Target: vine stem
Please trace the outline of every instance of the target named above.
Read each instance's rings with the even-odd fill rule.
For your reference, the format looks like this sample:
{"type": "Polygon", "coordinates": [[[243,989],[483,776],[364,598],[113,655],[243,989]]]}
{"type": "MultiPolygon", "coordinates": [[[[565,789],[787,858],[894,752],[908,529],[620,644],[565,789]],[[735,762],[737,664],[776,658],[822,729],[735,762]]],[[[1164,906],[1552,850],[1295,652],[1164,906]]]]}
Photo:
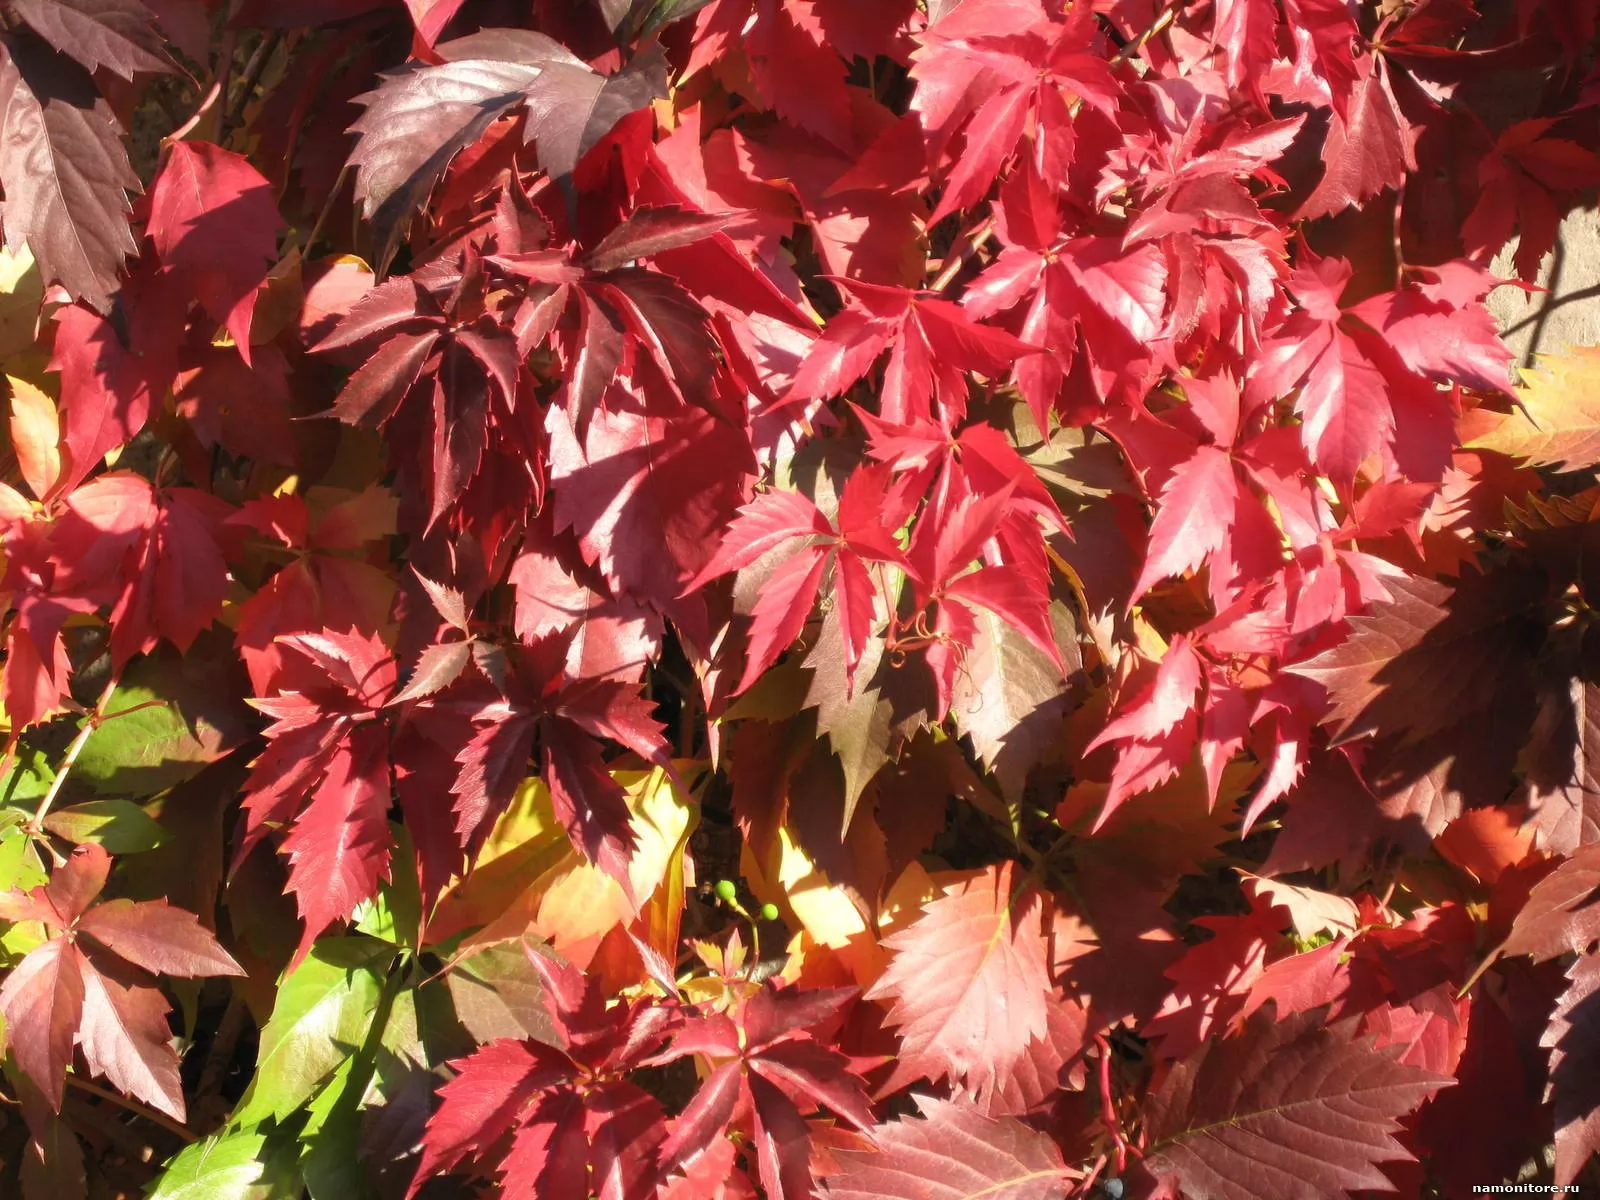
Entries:
{"type": "Polygon", "coordinates": [[[197,1142],[200,1137],[174,1119],[136,1100],[69,1073],[64,1077],[67,1084],[81,1091],[109,1101],[153,1123],[189,1144],[197,1142]]]}
{"type": "Polygon", "coordinates": [[[118,678],[114,672],[105,689],[68,748],[59,769],[26,828],[29,836],[38,837],[43,833],[43,821],[48,814],[65,784],[88,739],[103,721],[102,711],[117,686],[118,678]]]}
{"type": "Polygon", "coordinates": [[[1126,1172],[1128,1155],[1131,1150],[1138,1157],[1143,1157],[1136,1147],[1132,1146],[1121,1130],[1113,1095],[1111,1075],[1111,1050],[1108,1039],[1102,1034],[1096,1034],[1094,1040],[1100,1052],[1098,1068],[1100,1101],[1102,1109],[1102,1121],[1113,1141],[1119,1175],[1126,1172]]]}
{"type": "Polygon", "coordinates": [[[938,274],[930,285],[928,289],[936,294],[945,290],[972,258],[988,240],[994,230],[994,217],[989,217],[971,230],[961,241],[960,249],[947,256],[938,274]]]}
{"type": "Polygon", "coordinates": [[[1137,37],[1122,48],[1109,61],[1113,67],[1129,61],[1133,55],[1141,51],[1145,44],[1165,30],[1174,20],[1181,5],[1173,4],[1165,8],[1137,37]]]}

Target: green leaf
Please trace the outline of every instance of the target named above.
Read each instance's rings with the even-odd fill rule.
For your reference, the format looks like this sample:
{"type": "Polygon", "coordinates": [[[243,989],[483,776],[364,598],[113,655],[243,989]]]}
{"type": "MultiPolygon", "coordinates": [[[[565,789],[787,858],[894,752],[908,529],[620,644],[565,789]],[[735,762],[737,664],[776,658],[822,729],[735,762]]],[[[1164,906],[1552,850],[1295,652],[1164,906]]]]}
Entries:
{"type": "Polygon", "coordinates": [[[138,805],[123,799],[105,799],[86,802],[56,810],[46,816],[44,824],[48,831],[74,844],[97,843],[113,856],[145,852],[161,844],[165,835],[163,827],[138,805]]]}
{"type": "Polygon", "coordinates": [[[381,880],[378,895],[358,906],[355,912],[356,927],[361,932],[401,947],[417,949],[421,910],[420,889],[415,866],[415,857],[408,832],[402,824],[390,823],[391,837],[394,848],[391,860],[392,880],[381,880]]]}
{"type": "Polygon", "coordinates": [[[277,1200],[300,1195],[300,1183],[291,1144],[275,1143],[256,1128],[228,1129],[182,1150],[169,1164],[147,1200],[277,1200]]]}
{"type": "Polygon", "coordinates": [[[238,699],[249,685],[231,678],[235,666],[216,662],[200,652],[207,643],[203,638],[189,655],[152,656],[135,662],[105,705],[106,720],[89,735],[76,762],[72,775],[89,783],[99,795],[150,796],[194,776],[199,770],[238,745],[254,728],[249,711],[238,699]]]}
{"type": "Polygon", "coordinates": [[[36,747],[23,745],[18,747],[16,756],[6,774],[0,778],[0,803],[33,806],[46,795],[56,774],[44,752],[36,747]]]}
{"type": "Polygon", "coordinates": [[[333,1077],[310,1103],[308,1120],[298,1139],[304,1148],[301,1165],[304,1182],[312,1200],[357,1200],[370,1194],[360,1152],[361,1114],[358,1104],[371,1076],[371,1064],[353,1056],[344,1060],[336,1069],[333,1077]]]}
{"type": "Polygon", "coordinates": [[[269,1117],[281,1120],[305,1105],[345,1062],[363,1046],[381,998],[384,979],[395,952],[392,946],[364,937],[326,939],[317,943],[306,960],[280,983],[273,1012],[261,1034],[255,1075],[234,1121],[249,1125],[269,1117]]]}
{"type": "Polygon", "coordinates": [[[0,891],[16,889],[25,891],[46,882],[48,878],[36,847],[23,828],[27,820],[27,816],[18,810],[0,810],[0,891]]]}

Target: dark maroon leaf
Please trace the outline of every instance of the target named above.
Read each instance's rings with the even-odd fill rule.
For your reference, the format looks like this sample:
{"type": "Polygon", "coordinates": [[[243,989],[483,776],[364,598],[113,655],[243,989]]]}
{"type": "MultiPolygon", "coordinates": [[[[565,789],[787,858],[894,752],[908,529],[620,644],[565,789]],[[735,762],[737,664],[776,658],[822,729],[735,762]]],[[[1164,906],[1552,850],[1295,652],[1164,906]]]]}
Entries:
{"type": "Polygon", "coordinates": [[[9,244],[27,243],[47,280],[61,282],[73,295],[106,312],[123,260],[137,250],[129,224],[130,193],[141,190],[115,118],[85,69],[35,38],[12,34],[0,38],[0,125],[6,132],[0,143],[0,185],[5,191],[4,220],[9,244]]]}

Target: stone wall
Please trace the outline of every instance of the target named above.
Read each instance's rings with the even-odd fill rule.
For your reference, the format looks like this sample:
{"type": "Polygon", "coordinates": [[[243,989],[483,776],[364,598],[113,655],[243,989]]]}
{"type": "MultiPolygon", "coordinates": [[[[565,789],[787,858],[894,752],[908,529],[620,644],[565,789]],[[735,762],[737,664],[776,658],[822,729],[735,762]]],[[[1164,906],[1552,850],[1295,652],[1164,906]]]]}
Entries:
{"type": "MultiPolygon", "coordinates": [[[[1580,208],[1564,219],[1555,249],[1544,258],[1537,282],[1549,292],[1532,294],[1511,286],[1498,288],[1489,296],[1487,306],[1500,324],[1506,342],[1516,356],[1516,365],[1530,366],[1533,354],[1558,354],[1574,347],[1600,344],[1600,211],[1580,208]]],[[[1494,260],[1491,268],[1498,277],[1511,277],[1515,241],[1494,260]]]]}

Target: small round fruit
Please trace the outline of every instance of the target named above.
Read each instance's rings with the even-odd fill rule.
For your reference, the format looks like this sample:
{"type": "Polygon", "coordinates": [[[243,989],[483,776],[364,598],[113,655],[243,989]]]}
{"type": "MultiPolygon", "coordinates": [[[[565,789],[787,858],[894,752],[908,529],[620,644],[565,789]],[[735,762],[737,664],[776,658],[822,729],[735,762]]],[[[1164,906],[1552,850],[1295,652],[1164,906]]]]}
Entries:
{"type": "Polygon", "coordinates": [[[724,879],[717,882],[714,891],[720,900],[731,903],[737,898],[737,885],[731,880],[724,879]]]}
{"type": "Polygon", "coordinates": [[[776,921],[779,917],[779,910],[774,904],[768,903],[763,905],[760,911],[761,918],[766,921],[776,921]]]}

